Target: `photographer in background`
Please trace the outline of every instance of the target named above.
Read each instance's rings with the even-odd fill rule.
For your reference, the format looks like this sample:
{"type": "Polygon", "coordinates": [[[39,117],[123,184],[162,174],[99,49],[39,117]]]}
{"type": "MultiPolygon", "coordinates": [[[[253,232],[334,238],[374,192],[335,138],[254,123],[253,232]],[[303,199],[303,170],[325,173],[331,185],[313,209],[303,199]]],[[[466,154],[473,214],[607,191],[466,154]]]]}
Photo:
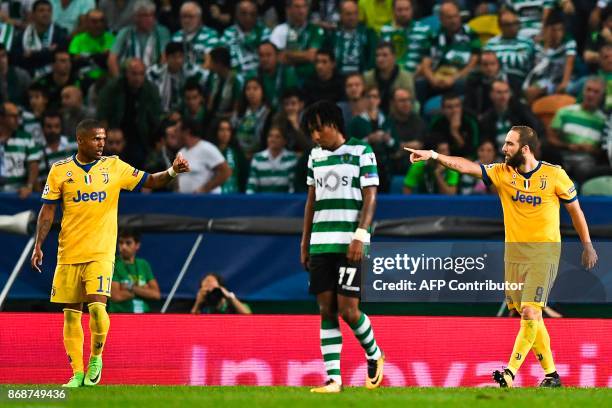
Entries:
{"type": "Polygon", "coordinates": [[[197,294],[195,302],[191,310],[191,314],[198,314],[202,313],[213,314],[252,314],[251,309],[247,304],[242,302],[236,297],[234,293],[227,290],[224,286],[222,277],[214,273],[209,273],[200,281],[200,288],[197,294]]]}

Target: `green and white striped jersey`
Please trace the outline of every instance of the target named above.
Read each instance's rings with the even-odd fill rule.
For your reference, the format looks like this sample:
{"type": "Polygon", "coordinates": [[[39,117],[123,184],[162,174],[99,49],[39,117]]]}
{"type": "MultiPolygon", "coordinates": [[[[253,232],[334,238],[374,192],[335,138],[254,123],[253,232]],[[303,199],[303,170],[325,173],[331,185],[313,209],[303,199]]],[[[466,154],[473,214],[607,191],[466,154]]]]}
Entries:
{"type": "Polygon", "coordinates": [[[379,185],[379,180],[376,159],[371,146],[352,137],[344,144],[334,151],[325,150],[320,147],[316,147],[312,150],[308,159],[307,185],[315,188],[314,216],[310,241],[310,254],[331,253],[346,253],[354,232],[358,228],[360,213],[362,206],[362,188],[379,185]]]}
{"type": "Polygon", "coordinates": [[[247,187],[247,194],[262,193],[282,193],[293,192],[293,185],[297,160],[297,155],[293,152],[285,149],[276,157],[272,158],[269,148],[254,155],[251,164],[250,172],[247,187]]]}
{"type": "Polygon", "coordinates": [[[11,50],[13,39],[15,33],[14,26],[6,23],[0,22],[0,43],[3,44],[7,52],[10,52],[11,50]]]}
{"type": "Polygon", "coordinates": [[[36,144],[30,134],[18,129],[8,139],[5,143],[0,143],[0,191],[16,191],[27,183],[28,162],[33,161],[40,161],[42,154],[42,150],[41,146],[36,144]]]}
{"type": "Polygon", "coordinates": [[[503,71],[507,74],[515,76],[523,80],[531,70],[535,53],[535,44],[531,39],[519,37],[511,39],[504,38],[500,35],[490,39],[485,46],[484,50],[495,52],[502,66],[503,71]]]}
{"type": "Polygon", "coordinates": [[[183,43],[185,52],[186,61],[200,65],[204,63],[206,54],[219,45],[219,41],[217,33],[214,29],[203,25],[195,34],[187,35],[181,30],[175,33],[170,41],[183,43]]]}
{"type": "Polygon", "coordinates": [[[476,32],[466,25],[463,25],[460,30],[450,38],[442,27],[432,37],[430,53],[433,63],[433,67],[436,69],[442,66],[452,66],[460,70],[464,68],[469,62],[472,55],[480,53],[481,45],[480,40],[476,32]]]}
{"type": "Polygon", "coordinates": [[[73,141],[69,141],[66,136],[61,136],[57,150],[52,150],[48,145],[41,149],[42,154],[39,166],[39,181],[45,182],[50,169],[53,164],[61,160],[68,158],[77,153],[78,147],[77,143],[73,141]]]}
{"type": "Polygon", "coordinates": [[[399,27],[392,23],[384,25],[381,29],[380,34],[381,41],[391,42],[394,47],[398,65],[406,71],[414,73],[419,65],[424,55],[427,55],[430,47],[430,39],[431,35],[429,27],[417,21],[412,21],[408,27],[399,27]]]}
{"type": "Polygon", "coordinates": [[[241,73],[245,73],[252,70],[257,70],[259,63],[259,59],[257,51],[261,43],[268,40],[271,32],[265,25],[259,23],[248,33],[244,33],[237,23],[225,29],[221,38],[220,43],[229,48],[231,56],[231,64],[232,68],[241,73]]]}
{"type": "Polygon", "coordinates": [[[599,148],[604,140],[604,132],[606,125],[606,115],[600,110],[593,112],[584,110],[580,104],[574,104],[562,108],[558,110],[551,124],[552,128],[560,132],[562,141],[572,144],[590,144],[599,148]]]}
{"type": "Polygon", "coordinates": [[[28,111],[22,110],[20,118],[20,129],[30,134],[33,138],[35,143],[42,146],[46,144],[42,130],[42,127],[39,121],[34,115],[34,114],[28,111]]]}
{"type": "Polygon", "coordinates": [[[542,19],[544,8],[552,8],[559,2],[556,0],[505,0],[506,5],[517,13],[521,24],[521,28],[519,32],[520,37],[532,38],[541,32],[542,24],[542,19]]]}
{"type": "Polygon", "coordinates": [[[577,46],[575,40],[566,35],[561,44],[556,48],[545,48],[543,42],[539,42],[535,44],[535,52],[534,67],[527,77],[524,85],[535,85],[541,88],[546,88],[546,84],[551,83],[556,85],[560,83],[562,79],[566,63],[567,56],[575,56],[577,52],[577,46]]]}

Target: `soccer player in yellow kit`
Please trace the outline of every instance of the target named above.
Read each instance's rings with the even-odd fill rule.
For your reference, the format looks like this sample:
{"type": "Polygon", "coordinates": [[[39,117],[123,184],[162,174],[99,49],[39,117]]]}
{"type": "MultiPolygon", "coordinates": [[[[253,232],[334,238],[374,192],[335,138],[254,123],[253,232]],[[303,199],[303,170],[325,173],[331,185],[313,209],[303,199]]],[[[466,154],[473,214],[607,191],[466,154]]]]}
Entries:
{"type": "Polygon", "coordinates": [[[106,308],[107,299],[110,295],[117,237],[117,223],[118,201],[121,190],[138,190],[142,187],[159,188],[164,186],[180,173],[189,171],[189,164],[180,154],[174,161],[172,167],[165,171],[149,175],[120,160],[117,156],[102,157],[106,136],[105,130],[100,122],[88,119],[81,122],[76,129],[78,153],[56,163],[51,167],[42,196],[43,203],[38,218],[35,246],[31,259],[31,266],[40,272],[43,258],[42,245],[52,225],[57,205],[61,205],[63,212],[59,241],[57,263],[51,293],[51,302],[65,304],[63,336],[64,344],[74,375],[63,387],[79,387],[83,385],[95,385],[101,380],[102,352],[110,324],[106,308]],[[81,322],[83,301],[87,303],[90,316],[91,350],[87,373],[84,373],[83,354],[84,333],[81,322]]]}
{"type": "Polygon", "coordinates": [[[487,165],[478,164],[463,158],[443,155],[433,151],[406,149],[411,152],[411,162],[434,159],[448,168],[483,179],[486,184],[495,186],[500,197],[504,214],[505,236],[505,280],[511,283],[523,283],[522,291],[506,291],[507,307],[516,309],[521,314],[521,324],[508,365],[504,370],[493,372],[493,379],[502,387],[512,387],[513,380],[529,351],[533,351],[546,374],[540,387],[560,387],[561,382],[556,370],[552,355],[549,336],[542,318],[542,309],[546,304],[548,295],[556,277],[560,253],[560,202],[564,203],[583,245],[582,262],[584,267],[591,269],[597,261],[597,255],[592,245],[586,220],[578,202],[575,186],[566,173],[561,167],[537,160],[533,155],[538,143],[536,132],[527,126],[513,126],[507,135],[502,149],[506,162],[487,165]]]}

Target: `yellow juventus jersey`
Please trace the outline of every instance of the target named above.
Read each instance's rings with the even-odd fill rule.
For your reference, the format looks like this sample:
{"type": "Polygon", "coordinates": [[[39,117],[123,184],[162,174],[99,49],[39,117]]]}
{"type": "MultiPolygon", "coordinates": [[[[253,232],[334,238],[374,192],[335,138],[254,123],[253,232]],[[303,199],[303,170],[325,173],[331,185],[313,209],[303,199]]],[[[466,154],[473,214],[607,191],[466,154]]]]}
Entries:
{"type": "Polygon", "coordinates": [[[149,175],[132,167],[115,156],[105,157],[88,164],[82,164],[78,162],[75,155],[52,165],[42,196],[43,203],[60,203],[63,211],[58,251],[58,264],[74,264],[95,261],[114,261],[116,249],[118,200],[121,190],[139,190],[149,175]]]}
{"type": "Polygon", "coordinates": [[[541,161],[532,172],[523,174],[504,163],[481,165],[482,177],[485,184],[495,186],[499,194],[503,210],[506,242],[525,243],[560,242],[560,201],[568,203],[577,199],[576,187],[567,174],[561,167],[541,161]]]}

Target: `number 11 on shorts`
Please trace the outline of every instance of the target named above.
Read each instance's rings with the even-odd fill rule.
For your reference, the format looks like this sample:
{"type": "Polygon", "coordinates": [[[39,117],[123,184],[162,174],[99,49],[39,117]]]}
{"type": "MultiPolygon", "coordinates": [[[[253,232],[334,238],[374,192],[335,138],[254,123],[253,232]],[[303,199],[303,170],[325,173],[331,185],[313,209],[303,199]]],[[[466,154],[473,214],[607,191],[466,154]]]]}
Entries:
{"type": "Polygon", "coordinates": [[[111,290],[111,278],[108,277],[106,278],[107,282],[107,290],[105,291],[103,287],[104,279],[105,278],[101,275],[96,278],[99,280],[99,287],[97,290],[97,292],[110,294],[111,290]]]}

